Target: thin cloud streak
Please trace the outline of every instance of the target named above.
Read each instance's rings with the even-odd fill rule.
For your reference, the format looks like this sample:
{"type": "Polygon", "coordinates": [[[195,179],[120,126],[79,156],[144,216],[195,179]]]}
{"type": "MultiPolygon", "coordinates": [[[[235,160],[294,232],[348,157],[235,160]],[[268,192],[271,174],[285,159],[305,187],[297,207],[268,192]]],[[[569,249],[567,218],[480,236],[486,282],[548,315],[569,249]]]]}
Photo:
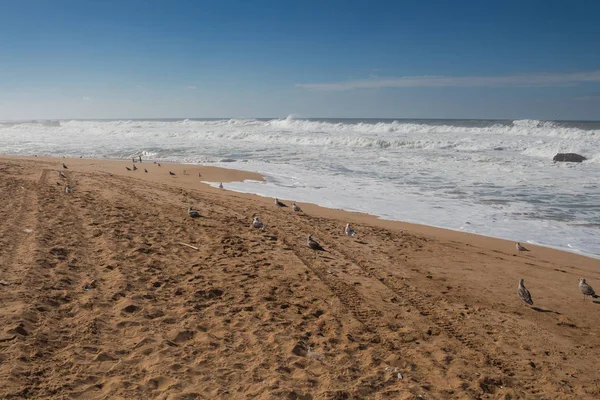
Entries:
{"type": "Polygon", "coordinates": [[[323,83],[299,83],[294,86],[310,90],[327,91],[344,91],[362,89],[399,88],[416,87],[428,87],[432,88],[441,87],[548,87],[575,86],[580,83],[589,82],[600,82],[600,70],[594,71],[570,73],[542,73],[501,76],[410,76],[395,78],[382,78],[323,83]]]}

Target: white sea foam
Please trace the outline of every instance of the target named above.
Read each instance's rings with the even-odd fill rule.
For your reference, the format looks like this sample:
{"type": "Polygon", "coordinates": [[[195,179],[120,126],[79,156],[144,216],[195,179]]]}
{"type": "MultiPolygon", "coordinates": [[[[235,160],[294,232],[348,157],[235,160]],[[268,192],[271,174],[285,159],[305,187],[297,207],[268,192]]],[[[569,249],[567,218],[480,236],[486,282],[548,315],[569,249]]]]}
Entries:
{"type": "Polygon", "coordinates": [[[17,122],[0,122],[0,152],[7,154],[28,154],[123,158],[137,156],[184,163],[214,163],[225,167],[261,172],[267,177],[267,183],[250,182],[227,184],[229,189],[316,203],[330,207],[366,212],[388,218],[427,224],[590,253],[600,254],[600,186],[600,123],[567,123],[531,120],[505,121],[383,121],[361,120],[309,120],[287,118],[271,120],[246,119],[205,120],[25,121],[17,122]],[[581,164],[552,163],[552,157],[558,152],[573,152],[585,155],[589,160],[581,164]]]}

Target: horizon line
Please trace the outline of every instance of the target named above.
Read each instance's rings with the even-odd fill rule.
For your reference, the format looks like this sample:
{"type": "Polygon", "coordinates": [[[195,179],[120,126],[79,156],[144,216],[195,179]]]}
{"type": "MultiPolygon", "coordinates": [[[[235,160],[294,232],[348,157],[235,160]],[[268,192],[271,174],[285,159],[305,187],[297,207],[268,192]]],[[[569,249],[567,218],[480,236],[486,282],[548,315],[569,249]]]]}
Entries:
{"type": "Polygon", "coordinates": [[[527,120],[536,121],[559,122],[596,122],[600,123],[600,119],[550,119],[528,118],[464,118],[454,117],[450,118],[432,117],[291,117],[289,115],[285,117],[188,117],[123,117],[113,118],[109,117],[103,118],[36,118],[14,119],[0,119],[0,123],[22,123],[42,121],[116,121],[129,120],[136,121],[185,120],[250,120],[254,119],[259,120],[283,120],[287,119],[294,120],[378,120],[405,121],[410,120],[433,121],[522,121],[527,120]]]}

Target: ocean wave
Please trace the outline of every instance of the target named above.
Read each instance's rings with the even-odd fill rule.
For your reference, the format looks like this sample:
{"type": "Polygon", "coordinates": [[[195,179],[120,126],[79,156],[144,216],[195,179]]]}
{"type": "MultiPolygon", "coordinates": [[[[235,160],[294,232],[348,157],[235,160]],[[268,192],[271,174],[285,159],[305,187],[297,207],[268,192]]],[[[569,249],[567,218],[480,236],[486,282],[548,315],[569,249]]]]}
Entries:
{"type": "Polygon", "coordinates": [[[208,143],[246,142],[250,144],[361,148],[377,150],[441,150],[471,152],[494,151],[516,152],[526,156],[549,159],[559,152],[572,152],[583,154],[594,164],[600,161],[600,129],[593,129],[600,124],[570,124],[559,122],[534,120],[494,121],[426,121],[314,120],[289,117],[284,119],[149,120],[81,120],[0,122],[0,138],[10,143],[16,135],[31,141],[49,140],[53,142],[67,141],[71,145],[76,142],[75,137],[82,142],[97,145],[109,141],[124,141],[139,149],[149,146],[159,148],[175,145],[208,143]]]}
{"type": "Polygon", "coordinates": [[[434,121],[419,122],[405,121],[357,121],[357,122],[297,119],[288,117],[284,119],[261,120],[255,119],[185,120],[82,120],[1,122],[0,127],[7,128],[17,128],[21,131],[43,127],[49,129],[56,128],[75,129],[108,129],[112,128],[127,129],[150,129],[179,130],[183,127],[205,131],[207,127],[222,128],[248,128],[266,131],[309,132],[367,134],[385,134],[394,133],[419,134],[448,133],[482,135],[490,134],[501,135],[575,138],[587,138],[600,137],[600,124],[592,125],[593,129],[586,129],[552,121],[528,120],[500,121],[444,121],[440,122],[434,121]]]}

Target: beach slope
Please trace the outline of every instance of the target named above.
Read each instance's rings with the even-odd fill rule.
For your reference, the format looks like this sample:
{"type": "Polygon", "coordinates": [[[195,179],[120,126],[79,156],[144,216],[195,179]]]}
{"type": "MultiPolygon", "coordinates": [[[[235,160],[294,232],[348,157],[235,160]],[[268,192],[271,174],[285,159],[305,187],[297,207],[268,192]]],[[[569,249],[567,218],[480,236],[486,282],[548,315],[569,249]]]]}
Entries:
{"type": "Polygon", "coordinates": [[[276,207],[273,200],[213,188],[200,181],[261,180],[256,174],[198,166],[137,163],[138,171],[127,171],[130,162],[1,157],[0,162],[0,366],[0,398],[159,399],[341,399],[364,398],[389,399],[591,399],[600,397],[600,300],[583,297],[577,286],[581,276],[600,292],[600,261],[550,249],[528,246],[531,251],[517,254],[514,243],[427,227],[379,220],[372,217],[301,204],[303,213],[276,207]],[[519,299],[516,286],[523,277],[535,303],[530,307],[519,299]],[[305,245],[310,233],[327,251],[315,253],[305,245]],[[344,236],[345,222],[352,222],[358,236],[344,236]],[[265,223],[265,230],[250,227],[255,214],[265,223]],[[188,217],[189,205],[199,210],[199,218],[188,217]],[[74,193],[64,193],[68,183],[74,193]]]}

